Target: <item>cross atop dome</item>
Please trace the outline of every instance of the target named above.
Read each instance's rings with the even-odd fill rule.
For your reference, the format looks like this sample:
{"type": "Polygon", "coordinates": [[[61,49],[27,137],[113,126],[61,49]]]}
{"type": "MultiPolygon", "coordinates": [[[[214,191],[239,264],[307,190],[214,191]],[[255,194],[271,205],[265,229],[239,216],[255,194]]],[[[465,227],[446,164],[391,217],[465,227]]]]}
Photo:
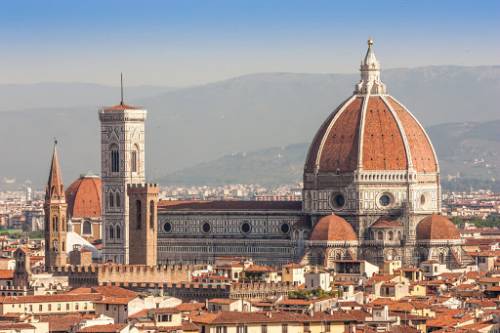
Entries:
{"type": "Polygon", "coordinates": [[[374,42],[372,38],[369,38],[367,42],[368,48],[365,57],[361,62],[360,70],[361,74],[361,78],[360,82],[356,85],[355,90],[355,94],[386,94],[386,86],[381,82],[380,77],[380,64],[377,59],[374,52],[373,47],[374,42]]]}

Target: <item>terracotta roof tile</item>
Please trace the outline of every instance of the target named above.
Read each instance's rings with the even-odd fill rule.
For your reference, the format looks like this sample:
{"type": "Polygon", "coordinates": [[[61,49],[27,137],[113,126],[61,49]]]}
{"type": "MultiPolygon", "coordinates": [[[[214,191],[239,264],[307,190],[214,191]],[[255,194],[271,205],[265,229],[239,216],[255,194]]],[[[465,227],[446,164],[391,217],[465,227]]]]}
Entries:
{"type": "Polygon", "coordinates": [[[434,214],[425,218],[418,223],[416,230],[417,240],[426,240],[449,239],[453,240],[460,239],[461,237],[457,227],[447,218],[441,215],[434,214]]]}
{"type": "Polygon", "coordinates": [[[363,168],[366,170],[404,170],[408,168],[407,158],[402,136],[399,130],[397,122],[388,108],[380,97],[370,97],[366,111],[363,142],[363,168]]]}
{"type": "Polygon", "coordinates": [[[332,214],[321,218],[314,227],[309,239],[312,241],[357,241],[358,239],[356,234],[351,224],[344,219],[336,215],[332,214]]]}
{"type": "Polygon", "coordinates": [[[437,172],[437,162],[435,158],[432,146],[427,137],[423,128],[418,123],[411,114],[407,112],[404,108],[391,97],[389,97],[388,100],[403,125],[409,143],[413,164],[415,169],[420,172],[437,172]]]}
{"type": "Polygon", "coordinates": [[[101,218],[101,180],[99,177],[91,176],[82,176],[70,185],[65,192],[68,205],[68,215],[74,218],[101,218]]]}

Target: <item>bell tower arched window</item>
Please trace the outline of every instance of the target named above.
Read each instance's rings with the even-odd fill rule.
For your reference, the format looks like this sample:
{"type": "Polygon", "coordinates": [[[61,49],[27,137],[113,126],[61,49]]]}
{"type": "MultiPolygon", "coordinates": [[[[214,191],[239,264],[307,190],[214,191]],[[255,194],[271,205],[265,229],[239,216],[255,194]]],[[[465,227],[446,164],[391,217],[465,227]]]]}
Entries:
{"type": "Polygon", "coordinates": [[[116,203],[115,201],[116,207],[120,207],[121,205],[121,201],[120,194],[118,193],[116,193],[116,203]]]}
{"type": "Polygon", "coordinates": [[[109,207],[114,207],[114,196],[112,192],[110,192],[109,195],[109,207]]]}
{"type": "Polygon", "coordinates": [[[114,172],[119,172],[119,150],[118,145],[114,144],[113,143],[110,147],[111,161],[111,171],[114,172]]]}
{"type": "Polygon", "coordinates": [[[53,218],[53,229],[54,231],[58,231],[58,218],[59,217],[55,216],[53,218]]]}
{"type": "Polygon", "coordinates": [[[151,200],[150,203],[150,218],[149,216],[150,222],[150,228],[154,228],[155,214],[155,204],[153,200],[151,200]]]}
{"type": "Polygon", "coordinates": [[[133,149],[131,153],[131,172],[138,172],[139,166],[139,149],[138,145],[134,145],[133,149]]]}
{"type": "Polygon", "coordinates": [[[116,226],[116,239],[121,239],[121,230],[120,226],[116,226]]]}
{"type": "Polygon", "coordinates": [[[136,229],[141,229],[142,211],[141,212],[142,207],[141,202],[140,200],[136,200],[136,229]]]}

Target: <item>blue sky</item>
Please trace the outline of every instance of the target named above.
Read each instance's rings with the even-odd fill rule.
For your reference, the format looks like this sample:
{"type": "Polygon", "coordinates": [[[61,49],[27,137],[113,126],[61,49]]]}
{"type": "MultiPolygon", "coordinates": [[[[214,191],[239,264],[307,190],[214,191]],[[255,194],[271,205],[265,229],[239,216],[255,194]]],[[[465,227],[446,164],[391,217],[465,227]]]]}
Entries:
{"type": "Polygon", "coordinates": [[[145,84],[178,86],[203,83],[255,72],[355,72],[366,47],[366,38],[372,36],[375,40],[376,53],[384,68],[449,64],[462,65],[483,65],[500,64],[500,1],[360,1],[295,1],[291,0],[243,1],[234,0],[192,1],[108,1],[104,0],[58,1],[45,0],[27,1],[0,1],[0,83],[26,83],[50,81],[91,82],[115,85],[120,71],[125,72],[128,84],[145,84]]]}

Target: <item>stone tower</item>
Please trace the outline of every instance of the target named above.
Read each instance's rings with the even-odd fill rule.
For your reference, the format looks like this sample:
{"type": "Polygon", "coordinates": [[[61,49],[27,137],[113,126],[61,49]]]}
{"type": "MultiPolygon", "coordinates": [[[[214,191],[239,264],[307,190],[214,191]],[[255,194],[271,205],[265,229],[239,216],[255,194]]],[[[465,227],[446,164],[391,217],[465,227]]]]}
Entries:
{"type": "Polygon", "coordinates": [[[103,260],[118,263],[127,264],[129,260],[129,201],[127,190],[128,184],[143,184],[145,180],[145,154],[144,150],[146,110],[124,104],[122,95],[122,101],[117,105],[101,109],[99,115],[101,126],[101,166],[102,188],[103,236],[104,243],[103,260]]]}
{"type": "Polygon", "coordinates": [[[130,248],[129,263],[151,266],[157,265],[157,212],[158,194],[159,190],[157,184],[132,184],[128,186],[129,208],[130,217],[129,220],[129,228],[130,238],[134,240],[130,244],[130,248]]]}
{"type": "Polygon", "coordinates": [[[47,270],[56,266],[63,266],[67,264],[66,244],[67,222],[66,216],[67,206],[57,152],[57,141],[54,146],[49,176],[47,185],[44,205],[45,217],[45,265],[47,270]]]}

